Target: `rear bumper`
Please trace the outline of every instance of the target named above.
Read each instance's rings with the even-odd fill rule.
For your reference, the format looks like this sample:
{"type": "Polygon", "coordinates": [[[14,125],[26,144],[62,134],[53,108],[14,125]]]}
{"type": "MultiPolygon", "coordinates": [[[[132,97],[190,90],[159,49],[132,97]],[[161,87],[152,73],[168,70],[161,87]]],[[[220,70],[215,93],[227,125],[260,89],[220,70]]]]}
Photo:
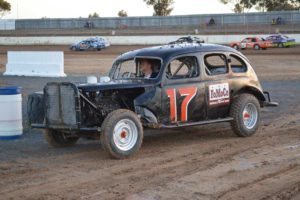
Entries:
{"type": "Polygon", "coordinates": [[[277,102],[272,102],[270,96],[269,92],[265,91],[263,92],[265,96],[266,98],[267,96],[266,101],[263,102],[263,107],[275,107],[279,106],[279,103],[277,102]]]}

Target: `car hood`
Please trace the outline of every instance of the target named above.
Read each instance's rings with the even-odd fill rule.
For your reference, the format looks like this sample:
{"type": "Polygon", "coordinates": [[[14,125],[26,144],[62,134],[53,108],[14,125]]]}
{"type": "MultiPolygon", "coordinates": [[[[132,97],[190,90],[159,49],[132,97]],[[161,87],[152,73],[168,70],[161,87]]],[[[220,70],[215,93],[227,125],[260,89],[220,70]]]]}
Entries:
{"type": "Polygon", "coordinates": [[[153,80],[143,79],[133,80],[130,79],[126,80],[112,80],[108,82],[91,84],[87,83],[82,83],[77,85],[78,89],[81,89],[85,91],[90,92],[102,90],[119,89],[124,89],[139,88],[152,87],[158,84],[153,80]]]}

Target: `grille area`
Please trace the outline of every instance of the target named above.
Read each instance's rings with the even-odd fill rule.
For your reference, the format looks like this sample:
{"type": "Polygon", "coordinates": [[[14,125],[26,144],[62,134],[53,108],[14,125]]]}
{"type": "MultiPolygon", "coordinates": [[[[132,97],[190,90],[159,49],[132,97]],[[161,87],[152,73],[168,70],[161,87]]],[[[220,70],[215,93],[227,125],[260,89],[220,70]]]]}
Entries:
{"type": "Polygon", "coordinates": [[[49,127],[60,127],[69,128],[77,126],[79,122],[78,113],[79,112],[78,91],[75,85],[71,83],[48,83],[44,89],[45,99],[45,111],[46,125],[49,127]]]}

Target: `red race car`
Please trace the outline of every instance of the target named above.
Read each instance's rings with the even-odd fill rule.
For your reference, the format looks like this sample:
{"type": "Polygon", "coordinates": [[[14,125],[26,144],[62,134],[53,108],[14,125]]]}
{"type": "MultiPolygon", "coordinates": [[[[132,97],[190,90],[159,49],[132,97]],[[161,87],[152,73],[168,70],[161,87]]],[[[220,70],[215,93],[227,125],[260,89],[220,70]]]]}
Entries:
{"type": "Polygon", "coordinates": [[[249,48],[247,49],[251,48],[256,50],[265,49],[272,47],[272,42],[268,41],[267,42],[264,38],[256,37],[249,37],[244,39],[240,42],[231,42],[229,46],[235,49],[239,49],[243,50],[249,48]]]}

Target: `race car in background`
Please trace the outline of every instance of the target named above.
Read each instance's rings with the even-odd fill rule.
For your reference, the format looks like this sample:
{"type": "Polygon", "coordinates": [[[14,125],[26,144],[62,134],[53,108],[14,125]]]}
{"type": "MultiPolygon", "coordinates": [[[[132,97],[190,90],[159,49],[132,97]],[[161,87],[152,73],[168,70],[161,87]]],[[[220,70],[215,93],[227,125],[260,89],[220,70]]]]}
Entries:
{"type": "Polygon", "coordinates": [[[100,50],[105,48],[109,46],[110,46],[110,44],[106,39],[99,37],[95,37],[93,38],[89,38],[85,40],[83,40],[77,43],[75,43],[70,46],[70,50],[77,51],[91,50],[95,50],[100,51],[100,50]]]}
{"type": "Polygon", "coordinates": [[[200,44],[201,43],[205,43],[205,41],[204,40],[197,37],[187,36],[183,37],[178,38],[176,41],[169,42],[168,44],[176,44],[191,43],[196,43],[200,44]]]}
{"type": "Polygon", "coordinates": [[[272,35],[266,38],[267,41],[271,41],[273,45],[273,47],[279,47],[279,48],[295,46],[296,44],[296,40],[293,38],[291,38],[285,35],[279,34],[275,34],[277,35],[272,35]]]}
{"type": "Polygon", "coordinates": [[[242,50],[247,49],[254,49],[256,50],[265,49],[269,48],[273,46],[271,41],[268,41],[263,38],[259,37],[248,37],[239,42],[231,42],[229,46],[237,50],[240,49],[242,50]]]}

